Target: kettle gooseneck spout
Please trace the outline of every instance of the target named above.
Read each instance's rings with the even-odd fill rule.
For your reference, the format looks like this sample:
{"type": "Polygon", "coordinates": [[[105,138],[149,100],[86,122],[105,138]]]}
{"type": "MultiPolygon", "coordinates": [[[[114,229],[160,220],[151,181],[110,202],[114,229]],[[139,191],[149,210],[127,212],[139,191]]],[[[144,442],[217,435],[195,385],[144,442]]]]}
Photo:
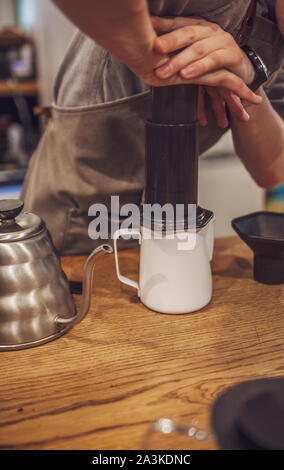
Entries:
{"type": "Polygon", "coordinates": [[[68,325],[73,326],[78,323],[82,321],[86,316],[89,310],[91,302],[91,298],[93,283],[93,274],[95,262],[100,255],[105,254],[110,254],[114,252],[111,246],[106,244],[103,244],[95,249],[91,254],[88,259],[86,263],[84,268],[83,283],[83,292],[81,304],[79,311],[75,317],[70,318],[66,319],[59,316],[55,317],[55,322],[60,325],[68,325]]]}

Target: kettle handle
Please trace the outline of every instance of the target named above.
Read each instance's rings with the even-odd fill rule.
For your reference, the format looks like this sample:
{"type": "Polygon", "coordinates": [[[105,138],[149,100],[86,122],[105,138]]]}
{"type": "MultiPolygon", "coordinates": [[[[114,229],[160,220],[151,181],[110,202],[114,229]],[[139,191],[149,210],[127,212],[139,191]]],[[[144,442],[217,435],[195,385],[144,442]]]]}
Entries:
{"type": "Polygon", "coordinates": [[[88,259],[85,265],[84,271],[83,284],[83,295],[81,304],[80,309],[77,315],[71,318],[64,319],[59,316],[55,317],[55,322],[60,325],[64,325],[73,326],[80,322],[84,319],[88,312],[90,307],[92,290],[93,284],[93,280],[94,262],[100,254],[106,253],[110,254],[113,253],[113,249],[110,245],[104,244],[95,249],[91,254],[88,259]]]}

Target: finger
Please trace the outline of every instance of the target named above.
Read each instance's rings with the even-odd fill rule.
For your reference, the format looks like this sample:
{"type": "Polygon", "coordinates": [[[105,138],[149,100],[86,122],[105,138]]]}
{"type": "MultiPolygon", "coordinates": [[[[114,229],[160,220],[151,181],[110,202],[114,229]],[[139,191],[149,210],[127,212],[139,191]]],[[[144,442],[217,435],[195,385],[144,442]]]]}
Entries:
{"type": "Polygon", "coordinates": [[[157,86],[159,87],[184,84],[191,85],[201,85],[213,87],[222,87],[232,92],[242,99],[252,104],[256,105],[262,103],[262,97],[252,92],[239,77],[225,69],[218,70],[193,79],[183,79],[179,73],[166,79],[159,79],[153,71],[147,74],[142,74],[138,71],[133,69],[133,71],[147,83],[152,86],[157,86]]]}
{"type": "Polygon", "coordinates": [[[207,87],[206,90],[210,97],[211,102],[212,106],[216,119],[217,123],[220,128],[227,128],[229,124],[228,121],[226,113],[226,103],[224,99],[219,95],[218,90],[217,88],[209,87],[207,87]]]}
{"type": "MultiPolygon", "coordinates": [[[[180,73],[183,78],[192,78],[200,76],[221,68],[226,68],[231,66],[235,62],[235,58],[231,50],[220,47],[221,48],[214,47],[213,41],[211,41],[211,52],[203,54],[204,56],[187,66],[182,69],[180,73]]],[[[220,40],[216,42],[220,45],[220,40]]],[[[208,47],[208,52],[210,46],[205,45],[208,47]]]]}
{"type": "Polygon", "coordinates": [[[233,93],[221,87],[218,90],[219,93],[226,102],[229,109],[232,114],[234,114],[237,119],[243,122],[247,122],[250,118],[249,114],[246,111],[239,97],[237,96],[233,93]]]}
{"type": "MultiPolygon", "coordinates": [[[[201,40],[206,38],[210,39],[211,43],[215,41],[212,37],[212,30],[210,27],[201,25],[196,25],[192,26],[187,26],[168,33],[156,38],[154,42],[154,48],[157,52],[162,53],[168,53],[173,52],[188,46],[201,40]]],[[[227,37],[227,33],[219,33],[213,36],[222,36],[227,37]]]]}
{"type": "Polygon", "coordinates": [[[205,92],[204,88],[203,86],[199,86],[198,89],[198,101],[197,118],[201,126],[207,126],[208,122],[207,117],[205,102],[205,96],[204,98],[205,92]]]}
{"type": "Polygon", "coordinates": [[[238,97],[247,101],[253,104],[259,104],[262,102],[262,98],[249,89],[245,83],[239,77],[225,69],[222,69],[217,71],[205,74],[199,77],[192,79],[188,79],[183,83],[194,84],[198,84],[208,86],[223,87],[235,93],[238,97]]]}
{"type": "MultiPolygon", "coordinates": [[[[187,75],[184,71],[188,70],[189,64],[193,65],[201,63],[200,71],[202,68],[203,58],[205,63],[206,57],[212,55],[212,52],[224,47],[224,41],[222,37],[216,37],[214,41],[210,38],[198,41],[193,44],[177,54],[169,60],[165,66],[156,69],[157,76],[162,78],[166,78],[180,71],[181,71],[181,75],[185,78],[193,78],[194,75],[187,76],[187,75]]],[[[227,62],[226,66],[231,59],[231,54],[229,50],[224,56],[228,55],[227,56],[227,60],[222,62],[227,62]]],[[[222,64],[220,59],[219,67],[215,66],[215,70],[224,67],[222,64]]],[[[214,69],[213,61],[211,58],[211,70],[214,69]]],[[[204,74],[202,73],[195,75],[196,76],[204,74]]],[[[208,62],[206,60],[206,65],[208,62]]],[[[207,71],[203,72],[206,73],[207,71]]]]}

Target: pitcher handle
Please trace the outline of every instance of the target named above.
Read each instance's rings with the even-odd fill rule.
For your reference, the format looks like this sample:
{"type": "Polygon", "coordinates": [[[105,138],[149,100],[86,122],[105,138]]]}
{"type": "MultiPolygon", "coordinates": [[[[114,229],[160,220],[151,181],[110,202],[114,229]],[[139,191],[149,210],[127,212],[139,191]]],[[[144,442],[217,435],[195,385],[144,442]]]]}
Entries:
{"type": "Polygon", "coordinates": [[[140,230],[136,229],[120,229],[115,232],[113,236],[114,248],[115,261],[117,277],[121,282],[138,290],[138,295],[139,293],[139,285],[137,282],[130,279],[120,274],[118,255],[117,242],[120,237],[126,235],[138,235],[139,239],[139,244],[141,244],[141,234],[140,230]]]}

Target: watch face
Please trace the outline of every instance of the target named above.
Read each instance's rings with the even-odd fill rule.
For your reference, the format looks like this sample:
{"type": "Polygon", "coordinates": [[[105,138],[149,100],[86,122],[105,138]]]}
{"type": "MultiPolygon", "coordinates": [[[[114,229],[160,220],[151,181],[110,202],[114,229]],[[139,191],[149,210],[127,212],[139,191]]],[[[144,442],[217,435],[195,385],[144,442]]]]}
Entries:
{"type": "Polygon", "coordinates": [[[261,60],[264,71],[266,74],[268,79],[268,69],[264,62],[261,60]]]}
{"type": "Polygon", "coordinates": [[[250,87],[252,90],[256,90],[258,88],[268,80],[269,76],[268,68],[267,67],[261,58],[253,49],[246,45],[242,48],[245,53],[246,53],[252,64],[255,70],[255,78],[253,82],[250,87]]]}
{"type": "Polygon", "coordinates": [[[257,53],[252,50],[247,54],[255,61],[258,62],[258,67],[263,69],[263,70],[267,75],[268,73],[268,69],[265,64],[261,58],[257,53]]]}

